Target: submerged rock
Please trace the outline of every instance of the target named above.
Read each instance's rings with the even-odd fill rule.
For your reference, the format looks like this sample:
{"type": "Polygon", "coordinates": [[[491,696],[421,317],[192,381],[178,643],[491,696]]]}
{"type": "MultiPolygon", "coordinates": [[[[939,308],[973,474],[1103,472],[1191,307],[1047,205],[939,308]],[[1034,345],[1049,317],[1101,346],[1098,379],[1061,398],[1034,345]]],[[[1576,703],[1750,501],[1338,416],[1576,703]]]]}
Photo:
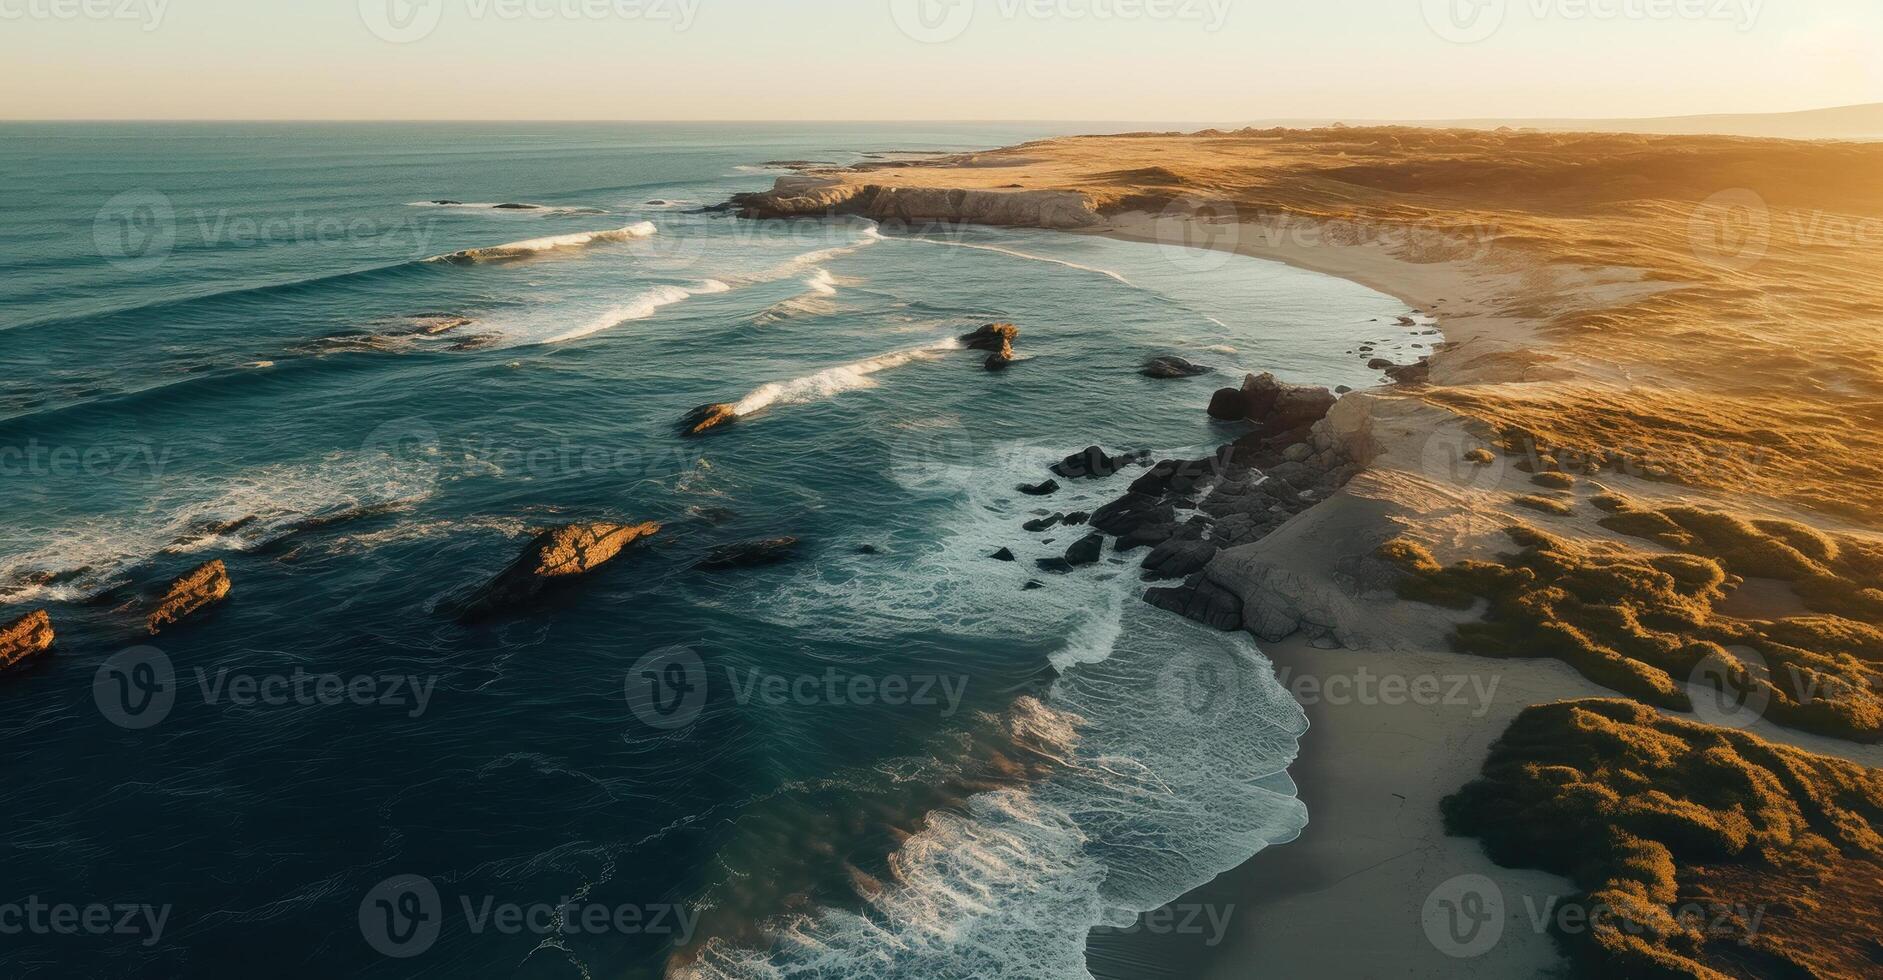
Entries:
{"type": "Polygon", "coordinates": [[[1116,456],[1109,455],[1100,447],[1095,445],[1067,457],[1052,467],[1051,471],[1058,476],[1070,479],[1099,478],[1109,477],[1128,467],[1143,465],[1150,461],[1152,455],[1147,451],[1126,452],[1116,456]]]}
{"type": "Polygon", "coordinates": [[[1139,371],[1141,375],[1156,379],[1176,379],[1194,377],[1212,373],[1214,369],[1207,366],[1199,365],[1177,356],[1159,356],[1147,360],[1139,371]]]}
{"type": "Polygon", "coordinates": [[[797,537],[786,536],[778,538],[720,546],[710,551],[707,556],[694,566],[696,570],[719,571],[756,567],[784,562],[794,557],[800,541],[797,537]]]}
{"type": "Polygon", "coordinates": [[[733,424],[739,417],[733,404],[727,403],[715,403],[696,408],[685,415],[678,426],[683,436],[696,436],[733,424]]]}
{"type": "Polygon", "coordinates": [[[175,581],[146,620],[147,631],[153,636],[191,616],[226,599],[232,591],[232,584],[222,560],[214,560],[198,567],[175,581]]]}
{"type": "Polygon", "coordinates": [[[650,522],[633,525],[603,522],[567,525],[545,531],[532,540],[517,560],[463,603],[459,620],[468,621],[488,617],[534,600],[553,582],[569,580],[586,574],[613,560],[628,546],[661,530],[661,524],[650,522]]]}
{"type": "Polygon", "coordinates": [[[1016,555],[1008,548],[1003,547],[990,556],[994,560],[1011,563],[1017,561],[1016,555]]]}
{"type": "Polygon", "coordinates": [[[1056,481],[1050,479],[1041,483],[1032,485],[1021,485],[1017,487],[1019,492],[1031,496],[1047,496],[1058,492],[1062,486],[1056,481]]]}
{"type": "Polygon", "coordinates": [[[54,643],[55,635],[49,615],[43,609],[28,614],[0,628],[0,670],[4,670],[49,650],[54,643]]]}
{"type": "Polygon", "coordinates": [[[991,353],[984,362],[984,368],[989,372],[999,372],[1004,371],[1011,366],[1014,361],[1014,355],[1011,348],[1001,351],[991,353]]]}
{"type": "Polygon", "coordinates": [[[1050,529],[1064,520],[1064,515],[1055,514],[1049,517],[1026,522],[1023,526],[1024,530],[1034,533],[1040,533],[1050,529]]]}

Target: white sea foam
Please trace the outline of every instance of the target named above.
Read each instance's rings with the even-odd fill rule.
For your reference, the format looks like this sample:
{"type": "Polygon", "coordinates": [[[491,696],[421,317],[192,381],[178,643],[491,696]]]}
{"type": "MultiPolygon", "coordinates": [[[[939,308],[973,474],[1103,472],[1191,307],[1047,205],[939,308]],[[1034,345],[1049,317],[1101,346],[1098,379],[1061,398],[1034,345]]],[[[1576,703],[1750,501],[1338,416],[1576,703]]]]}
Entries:
{"type": "Polygon", "coordinates": [[[788,381],[763,385],[734,404],[736,416],[743,417],[777,405],[796,404],[821,400],[851,390],[876,386],[871,376],[880,372],[937,356],[944,351],[960,349],[959,340],[949,338],[922,347],[884,354],[831,368],[788,381]]]}
{"type": "Polygon", "coordinates": [[[838,291],[836,280],[827,269],[817,268],[805,284],[812,293],[821,296],[836,296],[838,291]]]}
{"type": "Polygon", "coordinates": [[[584,248],[594,244],[620,242],[650,237],[657,232],[656,225],[644,221],[617,229],[544,237],[499,245],[463,250],[432,257],[427,262],[464,263],[523,258],[547,253],[584,248]]]}
{"type": "Polygon", "coordinates": [[[419,201],[407,203],[408,207],[478,210],[495,210],[507,213],[538,215],[551,214],[607,214],[605,209],[581,206],[563,206],[490,202],[419,201]]]}
{"type": "Polygon", "coordinates": [[[661,285],[653,287],[637,295],[625,303],[611,307],[584,321],[578,326],[539,340],[525,340],[526,343],[558,343],[585,337],[625,323],[652,317],[662,308],[682,302],[694,296],[723,293],[732,288],[720,280],[707,280],[692,287],[661,285]]]}
{"type": "Polygon", "coordinates": [[[893,238],[889,240],[913,242],[991,252],[1033,261],[1051,264],[1104,276],[1127,286],[1134,284],[1117,272],[1098,267],[1086,265],[1062,259],[1038,255],[1000,246],[948,241],[910,236],[893,238]]]}
{"type": "MultiPolygon", "coordinates": [[[[939,810],[891,856],[886,886],[865,892],[863,912],[834,908],[782,917],[770,923],[771,946],[758,950],[715,939],[674,975],[693,978],[871,978],[889,975],[954,980],[988,977],[1084,977],[1087,934],[1095,927],[1128,925],[1138,913],[1162,906],[1269,845],[1296,837],[1307,818],[1287,773],[1306,719],[1247,637],[1207,629],[1142,603],[1135,573],[1113,563],[1065,576],[1041,575],[1029,559],[1059,554],[1087,529],[1033,536],[1017,532],[1017,519],[1040,502],[1013,491],[1067,450],[1010,445],[981,447],[958,482],[957,503],[938,540],[902,566],[859,559],[849,569],[809,568],[751,605],[791,629],[892,636],[912,626],[970,636],[1066,636],[1052,660],[1061,674],[1044,700],[1020,698],[1009,713],[1008,725],[1051,747],[1060,764],[1035,783],[978,794],[960,814],[939,810]],[[988,554],[1003,546],[1025,553],[1017,563],[990,562],[988,554]],[[1047,580],[1042,590],[1020,591],[1030,577],[1047,580]]],[[[1054,509],[1086,509],[1118,493],[1117,481],[1077,481],[1052,499],[1054,509]]]]}
{"type": "Polygon", "coordinates": [[[430,496],[439,471],[435,445],[408,452],[359,452],[336,454],[313,464],[268,466],[220,477],[166,480],[162,492],[139,511],[82,520],[63,527],[19,528],[0,541],[0,591],[10,601],[77,601],[124,583],[131,569],[160,555],[186,555],[249,551],[309,525],[345,514],[414,505],[430,496]],[[58,577],[54,584],[32,585],[23,583],[50,575],[58,577]]]}

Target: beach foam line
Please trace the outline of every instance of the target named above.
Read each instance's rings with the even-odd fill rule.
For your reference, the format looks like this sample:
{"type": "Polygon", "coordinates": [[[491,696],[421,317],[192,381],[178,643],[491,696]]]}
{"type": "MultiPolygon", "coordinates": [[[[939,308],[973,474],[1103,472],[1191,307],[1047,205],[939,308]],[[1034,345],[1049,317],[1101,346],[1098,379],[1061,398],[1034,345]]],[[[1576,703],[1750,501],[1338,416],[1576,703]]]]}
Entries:
{"type": "Polygon", "coordinates": [[[625,303],[610,308],[580,326],[534,343],[559,343],[591,335],[628,322],[647,319],[653,316],[662,308],[679,303],[698,295],[707,295],[728,292],[732,287],[720,280],[706,280],[693,287],[659,285],[642,292],[625,303]]]}
{"type": "MultiPolygon", "coordinates": [[[[822,265],[832,260],[850,255],[886,239],[872,222],[855,241],[847,244],[804,252],[783,261],[762,272],[738,277],[733,280],[740,285],[748,285],[781,281],[822,265]]],[[[829,278],[829,273],[819,269],[819,273],[829,278]]],[[[830,284],[834,288],[834,279],[830,284]]]]}
{"type": "Polygon", "coordinates": [[[847,391],[877,386],[871,375],[915,362],[932,359],[945,351],[961,349],[960,342],[952,337],[925,346],[888,353],[827,369],[796,379],[763,385],[732,405],[734,414],[741,418],[777,405],[798,404],[823,400],[847,391]]]}
{"type": "Polygon", "coordinates": [[[521,258],[558,251],[580,249],[594,244],[620,242],[650,237],[658,231],[653,223],[643,221],[618,229],[544,237],[499,245],[462,250],[428,258],[425,262],[458,264],[521,258]]]}
{"type": "Polygon", "coordinates": [[[918,242],[936,245],[992,252],[1022,259],[1051,264],[1101,275],[1128,286],[1135,286],[1128,279],[1114,271],[1061,259],[1037,255],[999,246],[954,242],[918,237],[897,237],[892,239],[897,241],[918,242]]]}

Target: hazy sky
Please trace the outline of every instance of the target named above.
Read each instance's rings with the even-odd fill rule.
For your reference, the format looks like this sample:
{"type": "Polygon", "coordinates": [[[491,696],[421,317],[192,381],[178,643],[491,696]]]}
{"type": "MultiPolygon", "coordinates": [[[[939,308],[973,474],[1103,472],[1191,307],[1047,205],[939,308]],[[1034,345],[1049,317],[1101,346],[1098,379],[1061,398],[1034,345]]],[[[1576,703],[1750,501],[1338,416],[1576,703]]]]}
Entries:
{"type": "Polygon", "coordinates": [[[1631,116],[1772,111],[1883,101],[1883,4],[1875,0],[0,0],[0,118],[641,119],[1029,119],[1233,122],[1269,118],[1431,118],[1477,116],[1631,116]]]}

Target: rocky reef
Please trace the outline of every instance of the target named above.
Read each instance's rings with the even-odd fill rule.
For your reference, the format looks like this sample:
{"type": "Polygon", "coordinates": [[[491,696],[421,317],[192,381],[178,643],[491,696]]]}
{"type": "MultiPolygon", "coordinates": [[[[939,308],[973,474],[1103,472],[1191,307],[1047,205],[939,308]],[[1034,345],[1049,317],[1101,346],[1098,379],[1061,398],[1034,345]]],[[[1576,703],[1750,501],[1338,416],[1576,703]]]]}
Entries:
{"type": "Polygon", "coordinates": [[[603,522],[566,525],[548,530],[533,539],[518,559],[488,583],[476,590],[458,606],[459,621],[476,621],[519,608],[540,596],[551,584],[565,582],[590,573],[615,559],[622,551],[638,541],[659,533],[660,523],[627,524],[603,522]]]}
{"type": "Polygon", "coordinates": [[[55,634],[49,614],[43,610],[38,610],[17,619],[0,628],[0,670],[5,670],[46,652],[51,648],[55,640],[55,634]]]}
{"type": "Polygon", "coordinates": [[[858,184],[812,175],[780,176],[771,191],[734,195],[730,207],[748,220],[855,215],[893,226],[965,223],[1064,230],[1087,228],[1103,221],[1089,195],[1071,191],[1004,189],[971,190],[904,187],[876,183],[858,184]]]}
{"type": "Polygon", "coordinates": [[[174,581],[146,620],[147,632],[153,636],[225,600],[232,593],[232,584],[225,565],[221,560],[213,560],[202,565],[174,581]]]}

